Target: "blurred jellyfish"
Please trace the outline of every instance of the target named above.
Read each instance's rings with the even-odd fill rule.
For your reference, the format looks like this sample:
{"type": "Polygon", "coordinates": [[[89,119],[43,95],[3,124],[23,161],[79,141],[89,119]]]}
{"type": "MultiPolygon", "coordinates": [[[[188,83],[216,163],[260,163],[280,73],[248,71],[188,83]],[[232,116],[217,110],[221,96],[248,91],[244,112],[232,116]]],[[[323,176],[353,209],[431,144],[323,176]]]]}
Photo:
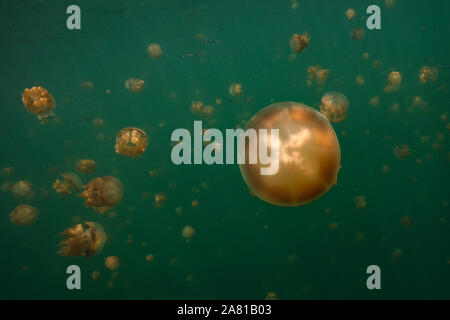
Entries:
{"type": "Polygon", "coordinates": [[[106,236],[104,229],[100,224],[93,222],[85,222],[84,225],[78,224],[70,228],[65,229],[60,235],[67,238],[59,243],[60,249],[58,253],[62,256],[85,256],[89,258],[99,253],[104,247],[106,236]]]}
{"type": "Polygon", "coordinates": [[[383,64],[382,61],[378,60],[374,60],[372,66],[374,69],[380,68],[383,64]]]}
{"type": "Polygon", "coordinates": [[[369,53],[366,52],[362,54],[362,58],[365,60],[368,60],[370,56],[369,53]]]}
{"type": "Polygon", "coordinates": [[[43,114],[49,112],[54,106],[55,102],[52,96],[45,88],[41,87],[33,87],[30,89],[25,88],[22,96],[22,100],[24,104],[28,111],[34,114],[43,114]]]}
{"type": "Polygon", "coordinates": [[[33,223],[37,218],[38,214],[37,210],[33,207],[29,205],[19,205],[11,212],[9,216],[10,218],[10,222],[17,225],[22,226],[29,225],[33,223]]]}
{"type": "Polygon", "coordinates": [[[94,118],[93,121],[93,125],[98,128],[102,128],[104,125],[104,120],[101,118],[94,118]]]}
{"type": "Polygon", "coordinates": [[[395,86],[399,86],[402,82],[402,75],[397,71],[392,71],[388,76],[388,83],[391,85],[395,86]]]}
{"type": "Polygon", "coordinates": [[[90,173],[94,171],[96,167],[96,164],[94,160],[88,159],[81,159],[77,162],[76,167],[77,171],[85,174],[90,173]]]}
{"type": "Polygon", "coordinates": [[[119,131],[116,136],[116,140],[115,149],[116,153],[120,154],[134,158],[141,155],[146,149],[148,145],[148,141],[147,134],[142,130],[138,128],[128,127],[130,128],[124,128],[119,131]]]}
{"type": "Polygon", "coordinates": [[[116,256],[110,256],[106,258],[105,259],[105,265],[108,269],[113,271],[114,270],[118,269],[120,265],[120,259],[116,256]]]}
{"type": "Polygon", "coordinates": [[[266,295],[265,300],[279,300],[278,296],[273,292],[270,292],[266,295]]]}
{"type": "Polygon", "coordinates": [[[391,170],[390,169],[389,165],[384,165],[381,167],[381,171],[385,173],[387,173],[391,170]]]}
{"type": "Polygon", "coordinates": [[[13,195],[17,197],[22,198],[29,196],[32,194],[32,185],[30,182],[22,180],[20,180],[12,185],[11,191],[13,195]]]}
{"type": "Polygon", "coordinates": [[[362,28],[357,28],[353,30],[352,29],[351,34],[352,38],[356,40],[362,40],[364,38],[365,34],[365,30],[362,28]]]}
{"type": "Polygon", "coordinates": [[[290,45],[291,49],[295,52],[301,52],[306,48],[308,47],[310,39],[307,33],[305,33],[301,35],[295,34],[291,37],[290,41],[290,45]]]}
{"type": "Polygon", "coordinates": [[[365,80],[364,76],[360,75],[358,75],[355,80],[357,85],[360,86],[364,86],[365,84],[365,80]]]}
{"type": "Polygon", "coordinates": [[[355,208],[359,210],[364,209],[366,208],[367,204],[365,196],[359,195],[361,196],[356,196],[354,199],[355,204],[355,208]]]}
{"type": "Polygon", "coordinates": [[[330,230],[337,230],[339,227],[339,223],[335,222],[330,222],[329,225],[330,230]]]}
{"type": "Polygon", "coordinates": [[[100,213],[104,213],[108,211],[120,202],[123,196],[123,188],[121,182],[117,178],[110,176],[106,176],[102,178],[96,178],[86,185],[83,186],[84,191],[81,193],[81,197],[86,199],[85,204],[87,206],[92,206],[96,211],[100,213]]]}
{"type": "Polygon", "coordinates": [[[53,187],[58,193],[65,194],[72,194],[72,191],[76,193],[80,191],[82,183],[81,184],[81,179],[74,173],[70,172],[66,172],[66,173],[61,174],[62,180],[57,179],[54,183],[53,187]]]}
{"type": "Polygon", "coordinates": [[[385,3],[386,7],[390,8],[394,6],[395,4],[395,0],[385,0],[385,3]]]}
{"type": "Polygon", "coordinates": [[[133,93],[138,93],[143,90],[145,82],[144,81],[144,80],[136,78],[131,78],[125,81],[125,87],[130,91],[135,92],[133,93]]]}
{"type": "Polygon", "coordinates": [[[183,207],[181,206],[179,206],[175,208],[175,211],[177,215],[178,215],[182,214],[183,210],[183,207]]]}
{"type": "Polygon", "coordinates": [[[199,201],[197,200],[193,200],[191,204],[193,208],[194,206],[194,208],[197,207],[198,207],[199,203],[199,201]]]}
{"type": "Polygon", "coordinates": [[[12,187],[14,183],[11,181],[7,181],[3,183],[2,182],[1,188],[0,186],[1,191],[6,192],[11,192],[12,187]]]}
{"type": "Polygon", "coordinates": [[[435,67],[426,66],[422,67],[419,73],[419,82],[423,84],[426,83],[430,83],[435,81],[437,77],[438,73],[438,71],[436,67],[435,67]]]}
{"type": "Polygon", "coordinates": [[[154,197],[155,203],[155,207],[158,208],[165,204],[166,200],[166,196],[165,193],[156,193],[154,197]]]}
{"type": "Polygon", "coordinates": [[[154,59],[156,59],[160,57],[162,53],[162,50],[159,44],[153,43],[151,43],[147,48],[147,50],[150,56],[154,59]]]}
{"type": "Polygon", "coordinates": [[[392,254],[392,258],[394,262],[399,262],[401,259],[403,255],[403,251],[401,249],[397,248],[393,250],[392,254]]]}
{"type": "Polygon", "coordinates": [[[299,7],[299,3],[298,2],[294,0],[295,1],[291,1],[292,3],[291,2],[291,7],[294,11],[295,10],[299,7]]]}
{"type": "Polygon", "coordinates": [[[369,105],[373,107],[377,107],[379,106],[379,102],[380,102],[379,96],[374,96],[376,97],[372,97],[369,101],[369,105]]]}
{"type": "Polygon", "coordinates": [[[413,223],[412,218],[409,216],[404,216],[401,220],[401,224],[403,228],[409,228],[413,223]]]}
{"type": "Polygon", "coordinates": [[[400,146],[395,146],[393,150],[394,152],[395,157],[399,160],[402,160],[410,156],[411,155],[411,151],[408,145],[402,145],[400,146]]]}
{"type": "Polygon", "coordinates": [[[346,97],[342,94],[338,92],[327,92],[322,98],[322,102],[320,108],[320,112],[324,114],[329,120],[329,121],[336,122],[342,121],[346,117],[348,106],[348,101],[346,97]]]}
{"type": "Polygon", "coordinates": [[[154,261],[154,256],[152,254],[148,254],[145,258],[145,259],[147,262],[151,262],[154,261]]]}
{"type": "Polygon", "coordinates": [[[346,10],[346,15],[349,20],[353,19],[355,16],[355,10],[352,8],[350,8],[346,10]]]}
{"type": "Polygon", "coordinates": [[[95,270],[91,272],[91,277],[94,281],[95,280],[99,279],[100,275],[99,271],[95,270]]]}
{"type": "Polygon", "coordinates": [[[232,83],[229,88],[229,92],[231,96],[236,97],[236,96],[240,96],[243,92],[242,84],[234,83],[232,83]]]}
{"type": "Polygon", "coordinates": [[[94,87],[93,83],[89,81],[85,81],[81,83],[80,86],[83,90],[89,91],[93,89],[94,87]]]}
{"type": "Polygon", "coordinates": [[[185,226],[182,230],[182,236],[186,239],[191,239],[195,234],[195,229],[191,226],[185,226]]]}
{"type": "Polygon", "coordinates": [[[6,167],[1,170],[1,176],[4,177],[9,177],[13,175],[14,173],[14,169],[11,165],[10,167],[6,167]]]}
{"type": "Polygon", "coordinates": [[[314,80],[312,79],[316,80],[316,83],[321,84],[323,84],[327,78],[329,73],[328,69],[321,69],[323,68],[319,65],[315,65],[313,66],[309,66],[307,70],[308,76],[309,79],[314,80]]]}

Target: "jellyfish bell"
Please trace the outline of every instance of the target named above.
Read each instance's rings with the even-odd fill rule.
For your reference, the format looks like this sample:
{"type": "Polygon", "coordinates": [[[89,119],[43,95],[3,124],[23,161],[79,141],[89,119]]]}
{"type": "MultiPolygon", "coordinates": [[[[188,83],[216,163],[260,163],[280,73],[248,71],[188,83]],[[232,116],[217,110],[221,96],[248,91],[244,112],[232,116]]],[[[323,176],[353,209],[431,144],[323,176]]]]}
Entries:
{"type": "Polygon", "coordinates": [[[24,226],[32,224],[37,218],[38,214],[37,210],[33,207],[29,205],[19,205],[11,212],[9,216],[10,218],[10,222],[17,225],[22,226],[24,226]]]}
{"type": "Polygon", "coordinates": [[[241,95],[243,92],[242,84],[236,83],[232,83],[229,88],[229,92],[231,96],[235,97],[241,95]]]}
{"type": "Polygon", "coordinates": [[[118,269],[120,265],[120,259],[116,256],[110,256],[105,259],[105,265],[108,269],[113,271],[114,270],[118,269]]]}
{"type": "Polygon", "coordinates": [[[144,81],[144,80],[136,78],[131,78],[127,80],[126,79],[125,86],[129,91],[135,92],[133,93],[138,93],[143,90],[145,82],[144,81]]]}
{"type": "Polygon", "coordinates": [[[426,83],[430,83],[435,81],[437,77],[438,73],[438,71],[436,67],[427,66],[423,66],[420,71],[419,74],[419,82],[423,84],[426,83]]]}
{"type": "Polygon", "coordinates": [[[97,118],[99,117],[95,118],[94,118],[92,122],[94,126],[98,128],[102,128],[104,125],[104,120],[101,118],[97,118]]]}
{"type": "Polygon", "coordinates": [[[120,154],[134,158],[141,155],[146,149],[148,145],[148,139],[147,134],[142,130],[137,128],[130,127],[124,128],[119,131],[116,136],[116,140],[115,149],[116,153],[120,154]]]}
{"type": "Polygon", "coordinates": [[[349,20],[353,19],[355,17],[355,13],[356,14],[354,9],[352,8],[350,8],[346,10],[346,15],[349,20]]]}
{"type": "Polygon", "coordinates": [[[290,45],[291,49],[295,52],[301,52],[308,47],[310,39],[309,38],[307,33],[305,33],[301,35],[297,34],[295,34],[291,37],[290,41],[290,45]]]}
{"type": "Polygon", "coordinates": [[[357,28],[353,30],[352,29],[351,34],[352,38],[356,40],[362,40],[364,38],[365,34],[365,30],[362,28],[357,28]]]}
{"type": "Polygon", "coordinates": [[[395,86],[399,86],[400,85],[402,81],[402,77],[401,73],[397,71],[392,71],[388,76],[388,83],[391,85],[395,86]]]}
{"type": "Polygon", "coordinates": [[[94,171],[96,167],[96,164],[94,160],[88,159],[81,159],[77,162],[76,167],[77,171],[85,174],[90,173],[94,171]]]}
{"type": "Polygon", "coordinates": [[[117,178],[110,176],[106,176],[102,178],[98,177],[93,179],[87,184],[83,186],[83,192],[81,193],[81,197],[86,199],[85,204],[86,206],[90,206],[100,213],[106,212],[118,204],[121,200],[123,196],[123,188],[121,182],[117,178]]]}
{"type": "Polygon", "coordinates": [[[160,57],[162,53],[162,50],[159,44],[153,43],[151,43],[147,48],[147,50],[150,56],[154,59],[156,59],[160,57]]]}
{"type": "Polygon", "coordinates": [[[68,194],[77,193],[80,191],[82,183],[80,178],[79,177],[79,176],[72,172],[68,172],[61,174],[62,180],[58,179],[54,182],[53,187],[58,193],[64,194],[68,194]]]}
{"type": "Polygon", "coordinates": [[[52,96],[45,88],[39,86],[37,87],[33,87],[30,89],[24,89],[22,96],[22,100],[27,110],[32,113],[37,115],[42,114],[49,112],[53,108],[55,104],[54,100],[52,96]]]}
{"type": "Polygon", "coordinates": [[[59,243],[60,249],[58,253],[62,256],[85,256],[89,258],[101,252],[104,246],[106,239],[106,235],[104,229],[100,224],[93,222],[85,222],[84,225],[78,224],[63,231],[60,235],[67,238],[59,243]]]}
{"type": "MultiPolygon", "coordinates": [[[[340,146],[335,132],[327,118],[320,112],[306,105],[295,102],[280,102],[268,106],[257,112],[246,124],[245,129],[255,129],[260,149],[271,149],[272,138],[268,134],[266,138],[260,140],[261,129],[266,129],[268,133],[273,129],[278,129],[278,141],[275,141],[278,151],[278,171],[271,175],[261,175],[261,169],[265,167],[271,167],[275,160],[263,165],[259,156],[254,165],[245,160],[240,166],[241,173],[245,182],[251,191],[259,198],[271,204],[282,206],[299,206],[317,199],[325,194],[337,181],[337,177],[340,166],[340,146]]],[[[246,155],[248,155],[249,143],[246,143],[244,149],[246,155]]]]}
{"type": "Polygon", "coordinates": [[[17,197],[22,198],[29,196],[32,192],[32,184],[29,182],[24,180],[20,180],[12,185],[11,190],[12,194],[17,197]]]}
{"type": "Polygon", "coordinates": [[[322,102],[320,108],[320,112],[324,114],[329,120],[329,121],[336,122],[342,121],[346,116],[349,103],[346,97],[342,94],[338,92],[327,92],[322,98],[322,102]]]}
{"type": "Polygon", "coordinates": [[[192,238],[195,234],[196,231],[195,230],[192,226],[185,226],[182,230],[182,237],[186,239],[188,239],[192,238]]]}

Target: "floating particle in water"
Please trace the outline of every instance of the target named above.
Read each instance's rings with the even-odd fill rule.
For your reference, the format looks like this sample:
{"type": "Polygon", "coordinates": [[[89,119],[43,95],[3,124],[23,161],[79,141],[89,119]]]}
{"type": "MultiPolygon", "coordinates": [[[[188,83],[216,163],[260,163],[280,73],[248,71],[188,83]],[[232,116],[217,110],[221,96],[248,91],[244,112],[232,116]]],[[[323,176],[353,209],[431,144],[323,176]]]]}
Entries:
{"type": "Polygon", "coordinates": [[[85,81],[81,83],[80,86],[83,90],[90,91],[94,88],[94,84],[90,81],[85,81]]]}
{"type": "Polygon", "coordinates": [[[58,179],[53,183],[53,187],[55,191],[61,194],[72,194],[73,192],[77,193],[80,191],[82,183],[80,178],[79,177],[79,176],[74,173],[70,172],[66,172],[66,173],[61,174],[62,180],[58,179]]]}
{"type": "Polygon", "coordinates": [[[395,146],[393,150],[394,152],[395,157],[399,160],[403,160],[411,155],[411,151],[408,145],[403,145],[399,146],[395,146]]]}
{"type": "Polygon", "coordinates": [[[279,300],[278,295],[277,297],[276,293],[272,292],[270,292],[266,295],[265,300],[279,300]]]}
{"type": "Polygon", "coordinates": [[[241,95],[243,92],[242,84],[238,83],[232,83],[229,88],[229,92],[232,97],[236,97],[241,95]]]}
{"type": "Polygon", "coordinates": [[[346,17],[350,20],[354,18],[356,13],[355,14],[355,10],[352,8],[350,8],[346,10],[346,17]]]}
{"type": "Polygon", "coordinates": [[[357,241],[364,241],[366,238],[365,234],[363,232],[360,232],[356,233],[355,237],[357,241]]]}
{"type": "Polygon", "coordinates": [[[93,209],[100,213],[104,213],[108,211],[120,202],[123,196],[123,190],[122,183],[117,178],[110,176],[106,176],[101,178],[99,177],[93,179],[87,184],[83,186],[83,192],[81,193],[81,197],[86,199],[84,205],[93,207],[93,209]]]}
{"type": "Polygon", "coordinates": [[[307,33],[305,33],[301,35],[297,34],[294,34],[290,39],[290,46],[293,51],[299,53],[301,52],[308,47],[310,39],[307,33]]]}
{"type": "Polygon", "coordinates": [[[355,208],[359,210],[365,209],[367,206],[366,196],[361,195],[354,197],[355,208]]]}
{"type": "Polygon", "coordinates": [[[117,270],[120,266],[120,259],[116,256],[110,256],[106,258],[105,259],[105,264],[106,268],[107,268],[112,271],[117,270]]]}
{"type": "Polygon", "coordinates": [[[38,214],[37,210],[33,207],[29,205],[19,205],[11,212],[9,216],[10,218],[10,222],[17,225],[22,226],[30,225],[31,224],[35,222],[38,216],[38,214]]]}
{"type": "Polygon", "coordinates": [[[182,237],[186,239],[190,239],[194,236],[196,232],[194,228],[191,226],[185,226],[182,230],[182,234],[181,232],[182,237]]]}
{"type": "Polygon", "coordinates": [[[330,230],[337,230],[339,227],[339,223],[335,222],[330,222],[329,225],[330,230]]]}
{"type": "Polygon", "coordinates": [[[141,155],[146,149],[148,145],[148,138],[146,133],[142,129],[131,127],[121,129],[117,134],[116,139],[115,150],[117,154],[121,154],[125,156],[135,158],[141,155]]]}
{"type": "Polygon", "coordinates": [[[383,66],[383,62],[379,60],[373,60],[372,67],[375,69],[377,69],[383,66]]]}
{"type": "Polygon", "coordinates": [[[294,0],[295,1],[291,1],[291,8],[294,10],[298,9],[299,5],[299,4],[298,2],[294,0]]]}
{"type": "Polygon", "coordinates": [[[352,38],[356,40],[362,40],[365,36],[365,30],[362,28],[357,28],[353,30],[352,30],[350,34],[351,34],[352,38]]]}
{"type": "Polygon", "coordinates": [[[39,86],[40,87],[33,87],[30,89],[24,89],[22,96],[22,100],[25,106],[28,111],[34,114],[43,114],[48,112],[55,106],[55,102],[51,94],[44,88],[39,86]]]}
{"type": "Polygon", "coordinates": [[[24,180],[20,180],[12,185],[11,191],[13,195],[19,198],[24,198],[30,196],[32,193],[32,184],[29,182],[24,180]]]}
{"type": "Polygon", "coordinates": [[[95,170],[96,166],[96,162],[94,160],[88,159],[81,159],[77,162],[76,167],[77,171],[84,174],[91,173],[95,170]]]}
{"type": "Polygon", "coordinates": [[[150,56],[154,59],[155,59],[159,58],[162,54],[163,52],[159,44],[153,43],[152,43],[148,45],[147,50],[150,56]]]}
{"type": "Polygon", "coordinates": [[[85,256],[88,258],[101,252],[104,246],[106,239],[106,235],[104,229],[100,224],[93,222],[87,222],[83,224],[78,224],[63,231],[60,235],[67,238],[59,243],[60,249],[58,253],[62,256],[85,256]]]}
{"type": "Polygon", "coordinates": [[[400,104],[398,102],[394,102],[391,106],[390,110],[395,113],[397,113],[400,109],[400,104]]]}
{"type": "Polygon", "coordinates": [[[412,218],[409,216],[405,216],[400,220],[402,221],[400,221],[403,228],[410,228],[408,227],[412,226],[413,222],[412,218]]]}
{"type": "Polygon", "coordinates": [[[435,81],[438,75],[438,71],[436,67],[427,66],[423,66],[420,71],[419,74],[419,82],[423,84],[426,83],[430,83],[435,81]]]}
{"type": "Polygon", "coordinates": [[[125,81],[125,87],[130,91],[135,92],[133,93],[138,93],[143,90],[145,82],[144,81],[144,80],[136,78],[131,78],[125,81]]]}
{"type": "Polygon", "coordinates": [[[342,94],[338,92],[328,92],[322,97],[321,101],[320,112],[324,114],[330,121],[334,122],[338,122],[344,120],[346,116],[348,108],[349,103],[346,97],[342,94]]]}

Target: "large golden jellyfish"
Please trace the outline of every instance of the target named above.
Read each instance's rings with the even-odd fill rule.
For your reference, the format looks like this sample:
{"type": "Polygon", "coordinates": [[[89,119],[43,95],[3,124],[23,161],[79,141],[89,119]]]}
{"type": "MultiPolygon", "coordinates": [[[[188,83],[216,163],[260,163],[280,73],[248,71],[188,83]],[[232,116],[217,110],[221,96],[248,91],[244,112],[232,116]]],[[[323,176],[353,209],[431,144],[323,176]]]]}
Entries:
{"type": "Polygon", "coordinates": [[[81,197],[86,199],[85,204],[87,206],[92,206],[97,212],[101,213],[105,213],[120,202],[123,196],[123,188],[121,182],[117,178],[110,176],[106,176],[102,178],[98,177],[94,179],[86,185],[83,186],[84,191],[81,193],[81,197]]]}
{"type": "Polygon", "coordinates": [[[146,133],[142,129],[131,127],[127,127],[129,128],[124,128],[119,131],[116,136],[116,140],[115,149],[116,153],[121,154],[135,158],[143,153],[146,149],[148,145],[148,138],[146,133]]]}
{"type": "Polygon", "coordinates": [[[65,194],[72,194],[73,192],[77,193],[80,191],[82,183],[80,178],[79,177],[79,176],[72,172],[67,172],[62,174],[61,173],[62,180],[58,179],[54,182],[53,187],[58,193],[65,194]]]}
{"type": "Polygon", "coordinates": [[[11,212],[9,216],[10,218],[10,222],[15,224],[18,225],[23,226],[32,224],[37,218],[38,214],[36,209],[33,207],[29,205],[19,205],[11,212]]]}
{"type": "Polygon", "coordinates": [[[25,89],[22,96],[22,100],[24,104],[28,111],[32,113],[37,115],[46,113],[50,111],[54,106],[55,102],[52,96],[45,88],[39,86],[37,87],[33,87],[30,89],[25,89]]]}
{"type": "MultiPolygon", "coordinates": [[[[337,182],[337,177],[340,166],[340,146],[335,132],[327,118],[320,112],[306,105],[295,102],[282,102],[270,105],[257,112],[247,123],[245,129],[255,129],[260,149],[269,151],[272,149],[271,142],[271,129],[278,129],[279,136],[275,147],[278,152],[278,171],[271,175],[261,175],[261,169],[276,166],[274,158],[264,166],[261,162],[261,158],[257,157],[256,164],[251,164],[247,161],[239,166],[245,182],[253,193],[262,200],[275,205],[284,206],[297,206],[305,204],[322,196],[337,182]],[[265,139],[260,138],[260,129],[267,129],[267,135],[265,139]]],[[[248,158],[249,144],[245,143],[245,150],[246,158],[248,158]]]]}
{"type": "Polygon", "coordinates": [[[322,103],[320,107],[320,111],[330,120],[328,121],[337,122],[342,121],[346,116],[349,102],[346,97],[342,94],[338,92],[327,92],[322,98],[322,103]]]}
{"type": "Polygon", "coordinates": [[[89,258],[99,253],[104,247],[106,236],[104,229],[100,224],[93,222],[85,222],[84,225],[78,224],[63,231],[60,235],[61,236],[67,237],[67,239],[61,241],[59,245],[60,249],[58,253],[62,256],[85,256],[89,258]]]}
{"type": "Polygon", "coordinates": [[[291,37],[290,41],[290,45],[291,49],[295,52],[301,52],[308,47],[310,39],[307,33],[305,33],[301,35],[297,34],[295,34],[291,37]]]}

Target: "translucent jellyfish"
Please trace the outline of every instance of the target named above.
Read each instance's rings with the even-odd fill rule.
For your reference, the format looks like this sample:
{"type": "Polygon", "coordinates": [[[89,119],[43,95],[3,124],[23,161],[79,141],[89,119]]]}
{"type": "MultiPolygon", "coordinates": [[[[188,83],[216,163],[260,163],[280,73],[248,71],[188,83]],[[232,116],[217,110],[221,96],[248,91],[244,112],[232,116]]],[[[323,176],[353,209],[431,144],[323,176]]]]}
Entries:
{"type": "Polygon", "coordinates": [[[229,92],[231,96],[235,97],[241,95],[243,92],[242,84],[234,83],[232,83],[229,88],[229,92]]]}
{"type": "Polygon", "coordinates": [[[269,292],[265,298],[265,300],[279,300],[278,295],[277,297],[276,293],[272,292],[269,292]]]}
{"type": "Polygon", "coordinates": [[[182,230],[182,235],[185,239],[189,239],[193,237],[195,234],[195,229],[191,226],[185,226],[182,230]]]}
{"type": "Polygon", "coordinates": [[[93,222],[85,222],[84,225],[78,224],[70,228],[65,229],[59,236],[67,237],[59,243],[60,249],[57,253],[62,256],[85,256],[89,258],[101,252],[104,246],[106,239],[106,235],[104,229],[100,224],[93,222]]]}
{"type": "Polygon", "coordinates": [[[77,171],[85,174],[90,173],[94,171],[96,167],[96,164],[94,160],[88,159],[81,159],[77,162],[76,167],[77,171]]]}
{"type": "Polygon", "coordinates": [[[380,102],[379,96],[374,96],[376,97],[372,97],[369,101],[369,105],[373,107],[377,107],[379,106],[379,102],[380,102]]]}
{"type": "Polygon", "coordinates": [[[351,34],[352,38],[356,40],[362,40],[364,38],[365,34],[365,30],[362,28],[357,28],[353,30],[352,29],[351,34]]]}
{"type": "Polygon", "coordinates": [[[381,167],[381,171],[385,173],[387,173],[391,170],[390,169],[389,165],[384,165],[381,167]]]}
{"type": "Polygon", "coordinates": [[[436,67],[435,67],[426,66],[422,67],[419,73],[419,82],[423,84],[426,83],[430,83],[435,81],[437,77],[438,73],[438,71],[436,67]]]}
{"type": "Polygon", "coordinates": [[[393,150],[394,152],[395,157],[399,160],[402,160],[410,156],[411,155],[411,151],[408,145],[402,145],[400,146],[395,146],[393,150]]]}
{"type": "Polygon", "coordinates": [[[352,8],[350,8],[346,10],[346,15],[349,20],[353,19],[355,16],[355,10],[352,8]]]}
{"type": "Polygon", "coordinates": [[[391,85],[395,86],[399,86],[402,82],[402,75],[397,71],[392,71],[388,76],[388,83],[391,85]]]}
{"type": "Polygon", "coordinates": [[[385,0],[385,3],[386,7],[390,8],[394,6],[395,4],[395,0],[385,0]]]}
{"type": "Polygon", "coordinates": [[[357,196],[354,198],[355,206],[356,209],[361,210],[366,208],[367,204],[365,196],[359,195],[361,196],[357,196]]]}
{"type": "Polygon", "coordinates": [[[364,76],[360,75],[358,75],[355,80],[357,85],[360,86],[364,86],[365,84],[365,80],[364,76]]]}
{"type": "Polygon", "coordinates": [[[102,128],[104,125],[104,120],[101,118],[97,118],[99,117],[93,119],[93,125],[98,128],[102,128]]]}
{"type": "Polygon", "coordinates": [[[399,262],[401,259],[403,255],[403,251],[401,249],[397,248],[393,250],[392,254],[392,258],[394,262],[399,262]]]}
{"type": "Polygon", "coordinates": [[[368,60],[370,56],[369,53],[366,52],[362,54],[362,58],[365,60],[368,60]]]}
{"type": "Polygon", "coordinates": [[[154,256],[152,254],[148,254],[145,258],[145,259],[147,262],[151,262],[154,261],[154,256]]]}
{"type": "Polygon", "coordinates": [[[2,182],[1,188],[0,186],[1,191],[6,192],[11,192],[12,186],[15,184],[11,181],[7,181],[3,183],[2,182]]]}
{"type": "Polygon", "coordinates": [[[116,140],[115,149],[116,153],[135,158],[141,155],[146,149],[148,145],[148,138],[146,133],[142,129],[131,127],[127,127],[129,128],[124,128],[119,131],[116,136],[116,140]]]}
{"type": "Polygon", "coordinates": [[[9,177],[13,175],[14,173],[14,169],[11,165],[10,167],[6,167],[1,170],[1,176],[4,177],[9,177]]]}
{"type": "Polygon", "coordinates": [[[120,259],[116,256],[110,256],[105,259],[105,266],[110,270],[115,270],[119,268],[120,264],[120,259]]]}
{"type": "Polygon", "coordinates": [[[164,192],[163,194],[162,192],[160,193],[156,193],[154,197],[155,203],[155,207],[158,208],[165,204],[166,200],[166,196],[164,192]]]}
{"type": "Polygon", "coordinates": [[[49,112],[54,106],[55,102],[52,96],[45,88],[41,87],[33,87],[30,89],[25,89],[22,96],[22,100],[24,104],[28,111],[34,114],[43,114],[49,112]]]}
{"type": "Polygon", "coordinates": [[[95,270],[91,272],[91,277],[94,281],[95,280],[99,279],[100,275],[99,271],[97,270],[95,270]]]}
{"type": "MultiPolygon", "coordinates": [[[[256,141],[259,141],[259,149],[268,150],[274,149],[268,144],[275,140],[279,155],[276,160],[272,159],[270,163],[261,163],[257,158],[255,163],[246,162],[240,165],[240,170],[246,184],[255,195],[262,200],[275,205],[284,206],[298,206],[312,201],[324,195],[337,181],[337,177],[340,166],[340,146],[335,132],[325,115],[318,111],[301,103],[291,102],[280,102],[268,106],[258,111],[246,124],[245,130],[252,128],[256,131],[256,141]],[[262,169],[275,166],[278,170],[269,174],[262,174],[262,169]],[[278,141],[271,137],[272,129],[278,129],[278,141]],[[268,134],[262,140],[258,140],[263,128],[268,134]]],[[[249,154],[250,143],[245,143],[244,150],[245,154],[249,154]]]]}
{"type": "Polygon", "coordinates": [[[17,225],[23,226],[32,224],[37,218],[38,214],[37,210],[33,207],[29,205],[19,205],[11,212],[9,216],[10,218],[10,222],[17,225]]]}
{"type": "Polygon", "coordinates": [[[316,65],[308,67],[307,71],[308,75],[308,78],[312,80],[316,80],[316,83],[321,84],[323,84],[327,78],[329,73],[330,72],[326,69],[324,69],[319,65],[316,65]]]}
{"type": "Polygon", "coordinates": [[[291,7],[294,11],[295,10],[299,7],[299,3],[298,2],[294,0],[293,2],[292,0],[291,7]]]}
{"type": "Polygon", "coordinates": [[[22,198],[26,197],[31,195],[32,191],[32,185],[30,182],[22,180],[20,180],[13,185],[11,189],[12,194],[17,197],[22,198]]]}
{"type": "Polygon", "coordinates": [[[404,216],[401,220],[401,224],[404,229],[405,227],[405,229],[410,227],[411,225],[412,227],[413,222],[412,218],[409,216],[404,216]]]}
{"type": "Polygon", "coordinates": [[[305,33],[301,35],[297,34],[295,34],[291,37],[290,41],[290,45],[291,49],[295,52],[301,52],[306,48],[308,47],[310,39],[307,33],[305,33]]]}
{"type": "Polygon", "coordinates": [[[94,179],[88,184],[83,186],[84,191],[81,193],[81,197],[86,199],[85,204],[86,206],[90,206],[99,213],[103,213],[108,211],[120,202],[123,196],[123,188],[121,182],[117,178],[110,176],[106,176],[102,178],[98,177],[94,179]]]}
{"type": "Polygon", "coordinates": [[[129,91],[135,92],[133,93],[138,93],[143,90],[145,82],[144,81],[144,80],[136,78],[131,78],[127,80],[126,79],[125,86],[129,91]]]}
{"type": "Polygon", "coordinates": [[[94,87],[93,83],[89,81],[85,81],[81,83],[80,86],[83,90],[89,91],[93,89],[94,87]]]}
{"type": "Polygon", "coordinates": [[[58,193],[65,194],[72,194],[73,192],[77,193],[80,191],[82,183],[80,178],[79,177],[79,176],[74,173],[70,172],[66,172],[66,173],[61,174],[62,180],[58,179],[54,182],[53,187],[58,193]]]}
{"type": "Polygon", "coordinates": [[[162,50],[159,44],[153,43],[151,43],[147,48],[147,50],[150,56],[154,59],[156,59],[160,57],[162,53],[162,50]]]}
{"type": "Polygon", "coordinates": [[[337,122],[342,121],[346,117],[348,106],[348,101],[346,97],[342,94],[338,92],[327,92],[322,98],[322,102],[320,108],[320,112],[322,112],[329,120],[333,122],[337,122]]]}

